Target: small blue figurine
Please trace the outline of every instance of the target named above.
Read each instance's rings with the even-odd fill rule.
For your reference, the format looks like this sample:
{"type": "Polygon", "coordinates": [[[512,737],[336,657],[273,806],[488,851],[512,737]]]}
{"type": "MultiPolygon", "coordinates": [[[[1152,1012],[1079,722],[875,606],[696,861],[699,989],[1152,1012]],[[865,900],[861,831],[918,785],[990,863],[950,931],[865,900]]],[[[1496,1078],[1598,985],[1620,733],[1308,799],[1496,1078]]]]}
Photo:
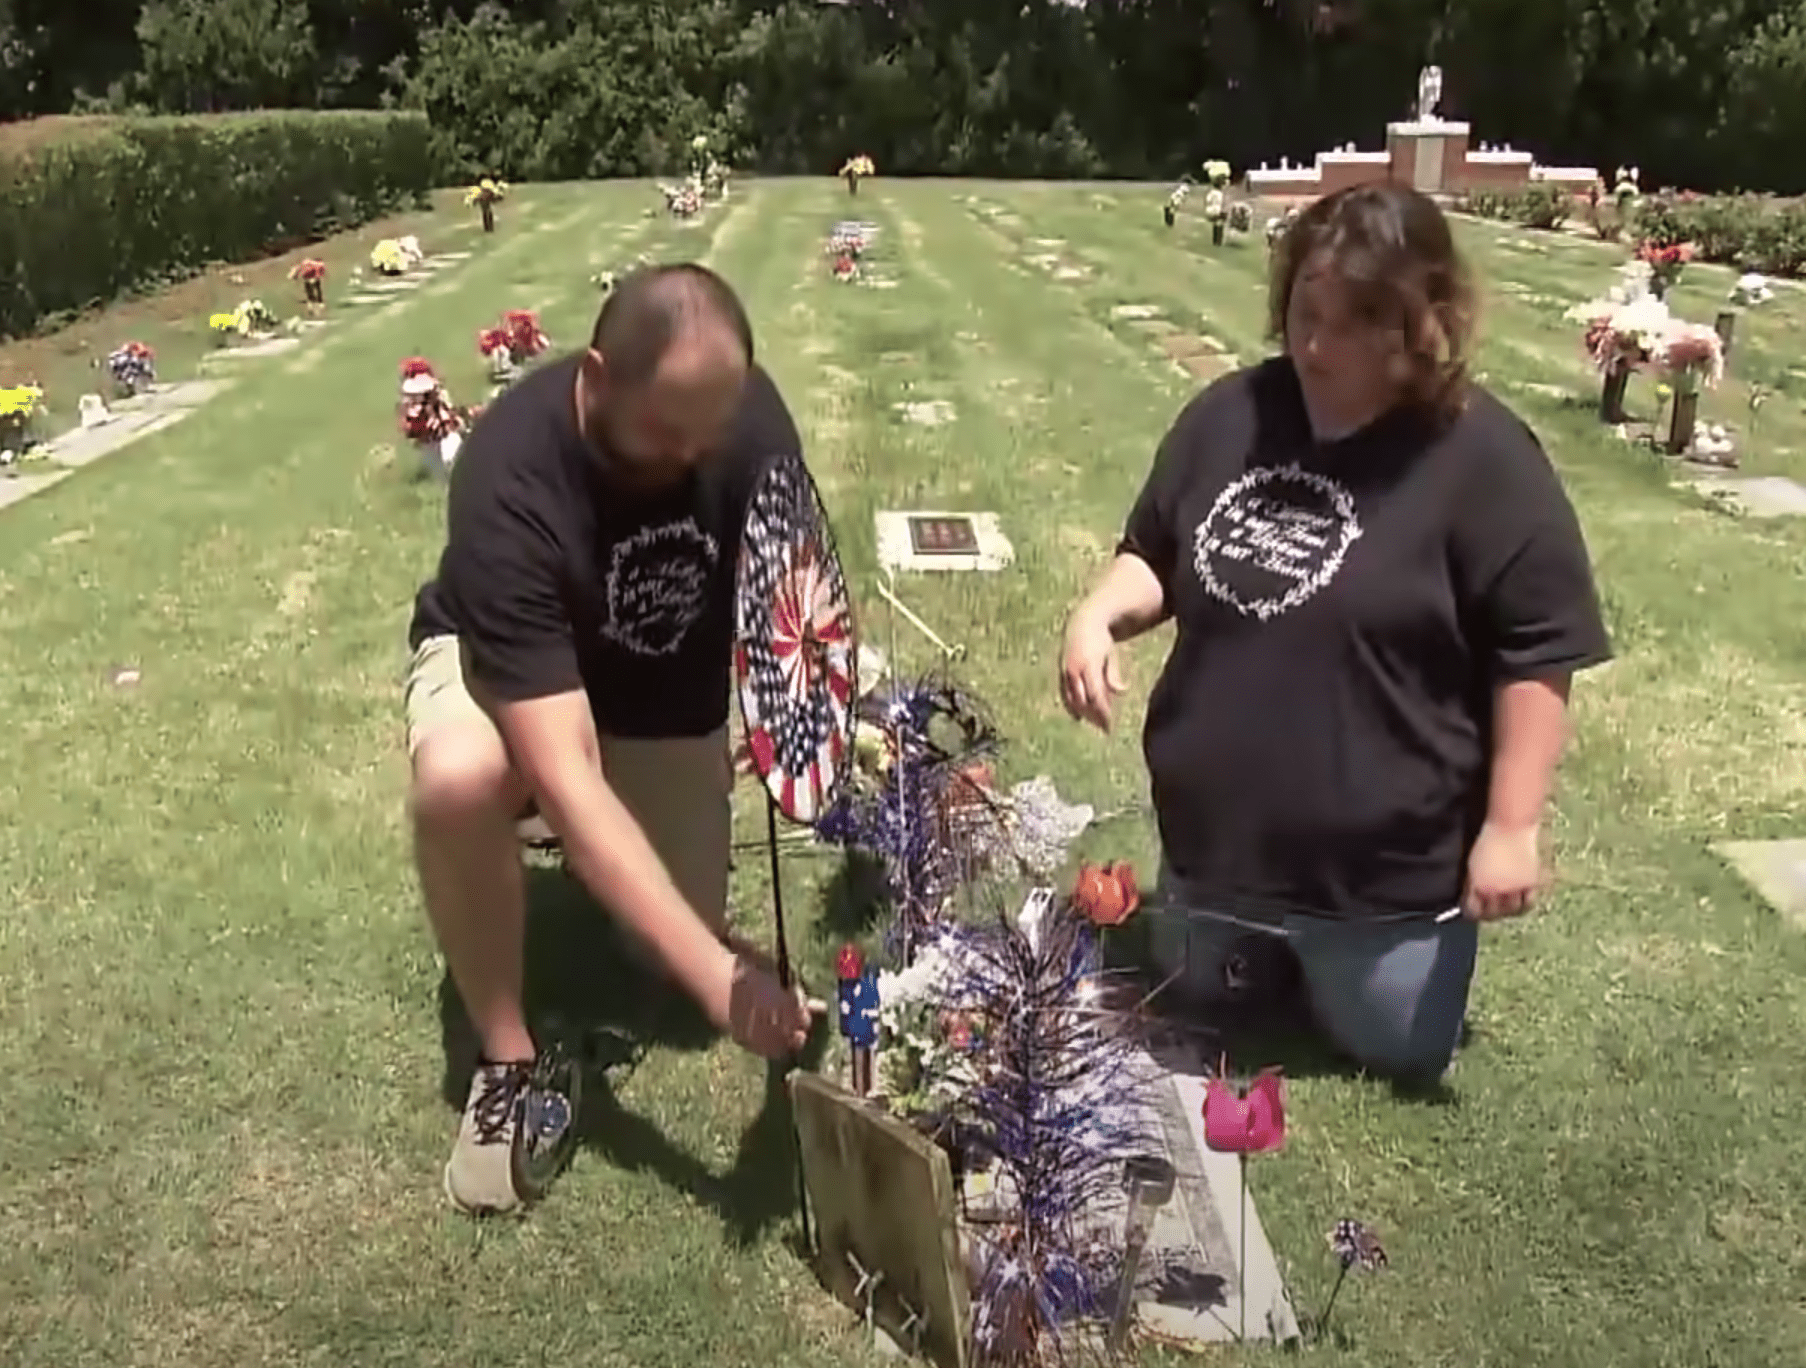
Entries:
{"type": "Polygon", "coordinates": [[[839,1027],[851,1050],[853,1092],[863,1097],[870,1094],[873,1082],[873,1049],[877,1041],[880,1004],[875,972],[866,968],[857,946],[849,944],[842,948],[837,958],[839,1027]]]}

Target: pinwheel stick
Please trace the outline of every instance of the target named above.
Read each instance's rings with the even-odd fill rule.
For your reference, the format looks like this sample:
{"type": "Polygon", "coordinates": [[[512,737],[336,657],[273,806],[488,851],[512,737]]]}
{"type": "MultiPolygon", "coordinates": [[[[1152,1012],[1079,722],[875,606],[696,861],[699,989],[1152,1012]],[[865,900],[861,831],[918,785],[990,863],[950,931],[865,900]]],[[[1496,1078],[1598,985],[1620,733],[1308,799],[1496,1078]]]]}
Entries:
{"type": "MultiPolygon", "coordinates": [[[[783,988],[790,989],[795,981],[788,948],[784,916],[776,801],[767,793],[768,846],[776,936],[776,954],[779,982],[783,988]]],[[[793,1115],[789,1126],[794,1156],[795,1179],[798,1208],[805,1248],[813,1248],[805,1169],[800,1139],[793,1115]]],[[[798,1059],[793,1056],[783,1061],[773,1061],[769,1068],[780,1099],[789,1096],[783,1082],[798,1065],[798,1059]]]]}
{"type": "Polygon", "coordinates": [[[1248,1155],[1245,1150],[1238,1154],[1238,1165],[1240,1196],[1240,1214],[1238,1236],[1238,1297],[1240,1312],[1240,1324],[1239,1339],[1245,1343],[1247,1326],[1247,1264],[1248,1186],[1247,1181],[1248,1155]]]}
{"type": "Polygon", "coordinates": [[[1320,1342],[1327,1334],[1331,1315],[1341,1287],[1349,1272],[1350,1264],[1344,1261],[1340,1267],[1338,1278],[1326,1303],[1323,1311],[1317,1322],[1316,1337],[1320,1342]]]}

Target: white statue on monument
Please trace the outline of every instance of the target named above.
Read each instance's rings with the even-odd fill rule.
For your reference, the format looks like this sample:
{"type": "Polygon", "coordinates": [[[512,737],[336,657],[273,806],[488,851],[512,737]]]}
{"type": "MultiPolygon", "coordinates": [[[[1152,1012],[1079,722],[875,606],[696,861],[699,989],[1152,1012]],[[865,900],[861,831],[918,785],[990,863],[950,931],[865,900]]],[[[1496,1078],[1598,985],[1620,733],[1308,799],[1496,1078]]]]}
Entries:
{"type": "Polygon", "coordinates": [[[1419,123],[1431,123],[1442,122],[1437,110],[1442,96],[1442,73],[1439,65],[1431,65],[1422,69],[1419,78],[1416,116],[1419,123]]]}

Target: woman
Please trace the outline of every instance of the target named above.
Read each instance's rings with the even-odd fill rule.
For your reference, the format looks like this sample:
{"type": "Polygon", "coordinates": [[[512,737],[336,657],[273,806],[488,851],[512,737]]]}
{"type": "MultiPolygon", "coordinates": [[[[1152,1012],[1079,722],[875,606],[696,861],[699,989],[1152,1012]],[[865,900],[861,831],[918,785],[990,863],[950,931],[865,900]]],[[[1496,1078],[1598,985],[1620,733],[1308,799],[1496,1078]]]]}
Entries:
{"type": "Polygon", "coordinates": [[[1273,254],[1269,322],[1283,355],[1220,379],[1188,404],[1163,441],[1109,571],[1067,624],[1060,680],[1067,711],[1106,730],[1123,684],[1117,646],[1174,617],[1177,639],[1150,701],[1143,742],[1165,859],[1151,936],[1156,963],[1200,1006],[1235,995],[1249,937],[1274,939],[1295,956],[1318,1025],[1333,1044],[1369,1070],[1414,1083],[1438,1080],[1454,1057],[1472,978],[1479,922],[1525,913],[1540,883],[1539,825],[1564,736],[1570,676],[1610,657],[1581,531],[1556,474],[1531,431],[1465,373],[1474,319],[1474,290],[1441,211],[1422,194],[1390,184],[1355,187],[1317,200],[1284,235],[1273,254]]]}

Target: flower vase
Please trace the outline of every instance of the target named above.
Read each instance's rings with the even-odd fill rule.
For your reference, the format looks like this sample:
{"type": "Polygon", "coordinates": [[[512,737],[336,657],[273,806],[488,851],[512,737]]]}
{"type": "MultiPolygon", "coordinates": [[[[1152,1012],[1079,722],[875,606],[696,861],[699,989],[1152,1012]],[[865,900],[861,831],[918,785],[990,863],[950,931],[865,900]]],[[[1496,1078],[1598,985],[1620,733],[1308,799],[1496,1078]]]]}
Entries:
{"type": "Polygon", "coordinates": [[[1606,370],[1603,378],[1599,404],[1599,418],[1602,423],[1615,424],[1627,421],[1624,409],[1624,398],[1630,375],[1630,367],[1622,362],[1614,362],[1606,370]]]}
{"type": "Polygon", "coordinates": [[[323,308],[325,304],[323,281],[316,278],[304,280],[304,297],[307,304],[316,308],[323,308]]]}
{"type": "Polygon", "coordinates": [[[1649,289],[1651,296],[1658,301],[1664,301],[1673,283],[1672,279],[1658,270],[1650,276],[1649,289]]]}
{"type": "Polygon", "coordinates": [[[486,234],[493,233],[495,229],[495,217],[493,204],[486,202],[481,202],[479,206],[483,229],[486,234]]]}
{"type": "Polygon", "coordinates": [[[1224,243],[1226,227],[1226,221],[1220,218],[1213,220],[1211,225],[1213,245],[1220,246],[1224,243]]]}
{"type": "Polygon", "coordinates": [[[1669,433],[1666,446],[1667,453],[1671,455],[1684,455],[1693,445],[1700,396],[1697,390],[1682,390],[1677,388],[1673,399],[1669,433]]]}
{"type": "Polygon", "coordinates": [[[1715,317],[1714,328],[1720,338],[1723,357],[1728,362],[1732,350],[1737,314],[1734,309],[1721,309],[1715,317]]]}
{"type": "Polygon", "coordinates": [[[859,176],[850,173],[847,177],[847,182],[850,195],[857,196],[859,187],[859,176]]]}
{"type": "Polygon", "coordinates": [[[1170,203],[1163,207],[1163,216],[1165,224],[1168,228],[1172,228],[1176,222],[1176,210],[1170,203]]]}

